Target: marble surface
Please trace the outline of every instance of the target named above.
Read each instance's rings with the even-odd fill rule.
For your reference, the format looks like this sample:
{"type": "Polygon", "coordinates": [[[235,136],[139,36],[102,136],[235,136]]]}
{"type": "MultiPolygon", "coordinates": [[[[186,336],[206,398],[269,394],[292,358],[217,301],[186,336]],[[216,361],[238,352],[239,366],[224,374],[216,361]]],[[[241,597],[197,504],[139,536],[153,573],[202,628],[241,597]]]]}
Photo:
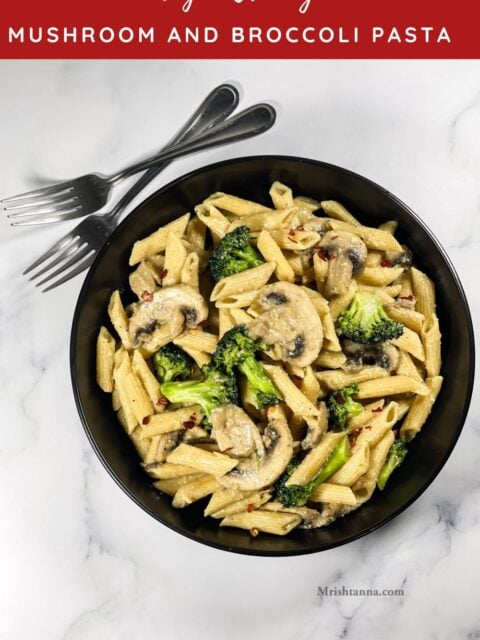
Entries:
{"type": "MultiPolygon", "coordinates": [[[[416,503],[392,523],[353,544],[312,556],[278,559],[243,557],[210,549],[178,536],[145,514],[118,489],[94,455],[80,425],[71,392],[68,365],[68,345],[71,320],[82,276],[50,294],[41,294],[20,276],[22,269],[73,224],[26,230],[13,229],[0,217],[0,515],[0,639],[5,640],[187,639],[238,640],[246,637],[282,640],[393,638],[447,640],[480,638],[479,588],[480,484],[480,405],[475,398],[462,436],[440,476],[416,503]],[[404,597],[319,597],[317,588],[325,586],[359,589],[404,589],[404,597]]],[[[475,318],[479,317],[478,262],[480,240],[480,61],[213,62],[127,62],[0,62],[0,193],[6,197],[49,179],[74,176],[92,170],[109,172],[161,145],[215,84],[230,79],[242,84],[245,104],[270,98],[280,109],[276,128],[264,137],[178,161],[159,176],[150,191],[200,164],[233,156],[265,152],[305,155],[349,167],[385,185],[418,212],[442,242],[461,276],[475,318]]]]}

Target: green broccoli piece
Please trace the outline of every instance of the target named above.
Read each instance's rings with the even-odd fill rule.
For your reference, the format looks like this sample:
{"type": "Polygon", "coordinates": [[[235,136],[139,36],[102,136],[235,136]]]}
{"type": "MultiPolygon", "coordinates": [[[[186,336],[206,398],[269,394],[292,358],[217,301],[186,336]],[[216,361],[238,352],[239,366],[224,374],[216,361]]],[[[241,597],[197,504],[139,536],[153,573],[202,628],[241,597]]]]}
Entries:
{"type": "Polygon", "coordinates": [[[383,490],[391,474],[403,461],[407,453],[407,446],[403,440],[396,440],[391,446],[387,455],[387,457],[378,477],[377,485],[380,490],[383,490]]]}
{"type": "Polygon", "coordinates": [[[190,377],[194,368],[195,364],[192,358],[181,348],[171,343],[169,343],[158,350],[153,357],[153,363],[157,378],[161,382],[167,382],[175,380],[185,380],[190,377]]]}
{"type": "Polygon", "coordinates": [[[332,392],[327,399],[327,407],[331,424],[343,430],[346,428],[349,419],[360,414],[363,409],[361,404],[352,399],[352,396],[358,392],[358,385],[354,383],[338,390],[332,392]]]}
{"type": "Polygon", "coordinates": [[[249,335],[246,325],[238,325],[225,333],[220,340],[212,357],[212,365],[224,371],[229,375],[233,375],[236,368],[246,376],[249,384],[256,396],[257,404],[259,409],[281,402],[282,398],[279,392],[271,380],[265,373],[260,363],[255,356],[256,352],[266,351],[266,345],[260,341],[254,341],[249,335]]]}
{"type": "Polygon", "coordinates": [[[350,447],[348,438],[345,436],[337,446],[328,460],[322,468],[317,476],[311,481],[303,485],[295,485],[285,486],[285,484],[300,463],[300,459],[296,456],[291,460],[286,469],[275,485],[276,497],[281,502],[284,507],[291,507],[304,506],[317,486],[324,482],[342,466],[350,456],[350,447]]]}
{"type": "Polygon", "coordinates": [[[388,317],[377,294],[366,291],[358,291],[347,309],[338,318],[336,324],[337,333],[355,342],[365,344],[372,344],[394,339],[402,335],[404,328],[402,324],[388,317]]]}
{"type": "Polygon", "coordinates": [[[248,226],[244,225],[238,227],[225,235],[213,252],[209,261],[209,269],[213,279],[217,282],[225,277],[265,263],[262,257],[250,244],[250,230],[248,226]]]}
{"type": "Polygon", "coordinates": [[[237,382],[234,376],[230,376],[210,365],[206,365],[202,370],[204,374],[204,380],[169,381],[160,385],[160,389],[165,398],[170,402],[182,404],[187,406],[197,404],[201,406],[208,421],[213,410],[217,407],[227,404],[239,404],[240,399],[237,382]]]}

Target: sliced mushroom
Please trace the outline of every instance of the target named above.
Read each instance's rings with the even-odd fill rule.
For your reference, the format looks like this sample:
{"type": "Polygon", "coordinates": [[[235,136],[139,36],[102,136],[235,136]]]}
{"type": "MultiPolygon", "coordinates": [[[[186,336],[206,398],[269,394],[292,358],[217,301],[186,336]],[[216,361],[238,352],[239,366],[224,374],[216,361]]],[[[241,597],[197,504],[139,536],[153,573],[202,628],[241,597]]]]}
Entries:
{"type": "Polygon", "coordinates": [[[349,357],[345,366],[348,369],[355,369],[371,364],[380,366],[390,372],[397,369],[399,361],[399,349],[392,344],[388,342],[371,345],[359,344],[349,340],[344,340],[343,344],[343,348],[345,352],[349,357]]]}
{"type": "Polygon", "coordinates": [[[215,438],[219,446],[220,451],[226,451],[230,455],[234,457],[248,457],[256,451],[261,458],[265,453],[265,448],[258,428],[248,415],[241,408],[234,405],[223,405],[213,410],[211,415],[212,429],[212,437],[215,438]]]}
{"type": "Polygon", "coordinates": [[[177,285],[159,289],[152,294],[149,299],[137,304],[129,321],[129,334],[134,348],[142,347],[152,353],[178,336],[183,330],[185,325],[189,327],[194,327],[208,318],[208,307],[203,297],[192,287],[185,285],[177,285]]]}
{"type": "Polygon", "coordinates": [[[248,324],[248,329],[252,338],[260,339],[272,348],[269,355],[274,359],[279,359],[299,367],[309,366],[318,356],[323,342],[323,328],[317,312],[310,298],[299,286],[284,281],[265,286],[252,305],[259,311],[259,316],[248,324]]]}
{"type": "Polygon", "coordinates": [[[182,429],[160,435],[159,437],[157,449],[154,458],[156,462],[165,462],[166,459],[169,453],[174,450],[181,441],[182,441],[184,434],[185,429],[182,429]]]}
{"type": "Polygon", "coordinates": [[[278,479],[285,469],[293,454],[293,439],[286,420],[277,418],[270,421],[264,431],[263,440],[265,447],[265,454],[260,457],[255,454],[247,459],[239,461],[236,467],[225,475],[218,478],[218,482],[226,488],[247,491],[253,491],[270,486],[278,479]]]}
{"type": "Polygon", "coordinates": [[[357,275],[363,272],[367,255],[367,249],[365,243],[355,234],[343,231],[329,231],[323,237],[320,244],[326,255],[329,261],[329,268],[325,288],[325,295],[329,298],[335,295],[341,295],[345,293],[351,281],[352,275],[357,275]]]}

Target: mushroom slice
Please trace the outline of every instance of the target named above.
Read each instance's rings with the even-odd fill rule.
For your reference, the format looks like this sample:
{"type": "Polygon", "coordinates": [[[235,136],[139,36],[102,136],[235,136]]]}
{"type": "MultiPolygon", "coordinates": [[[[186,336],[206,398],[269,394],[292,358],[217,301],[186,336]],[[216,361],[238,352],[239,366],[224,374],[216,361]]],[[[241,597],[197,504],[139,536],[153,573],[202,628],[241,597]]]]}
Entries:
{"type": "Polygon", "coordinates": [[[235,457],[248,457],[256,451],[261,458],[265,455],[265,448],[258,428],[248,415],[238,406],[230,404],[218,407],[212,411],[211,417],[212,429],[212,437],[216,439],[221,452],[228,452],[229,455],[235,457]]]}
{"type": "Polygon", "coordinates": [[[329,298],[335,295],[341,295],[345,293],[351,281],[352,275],[358,275],[364,270],[367,253],[367,249],[365,243],[356,235],[352,233],[341,231],[329,231],[323,237],[320,243],[329,260],[329,269],[325,286],[325,295],[329,298]]]}
{"type": "Polygon", "coordinates": [[[399,349],[389,342],[386,342],[373,345],[360,344],[349,340],[344,340],[343,344],[343,348],[346,354],[350,356],[346,365],[346,369],[356,369],[368,364],[377,365],[385,369],[389,372],[396,370],[399,363],[399,349]]]}
{"type": "Polygon", "coordinates": [[[263,440],[265,444],[265,453],[261,458],[254,455],[247,459],[239,461],[236,467],[225,475],[217,478],[218,482],[226,488],[244,491],[253,491],[270,486],[278,479],[285,469],[293,454],[293,439],[286,420],[277,418],[270,421],[264,431],[263,440]]]}
{"type": "Polygon", "coordinates": [[[253,339],[260,339],[272,348],[269,354],[273,359],[279,359],[299,367],[309,366],[318,357],[323,341],[323,328],[317,312],[308,295],[299,286],[285,282],[278,282],[273,284],[265,286],[260,294],[253,303],[255,308],[259,313],[258,317],[248,324],[248,331],[253,339]]]}
{"type": "Polygon", "coordinates": [[[152,353],[178,336],[183,330],[185,325],[189,327],[194,327],[208,318],[208,307],[203,297],[192,287],[185,285],[176,285],[170,287],[159,289],[152,294],[148,300],[138,303],[135,307],[129,322],[129,334],[134,348],[142,347],[152,353]]]}

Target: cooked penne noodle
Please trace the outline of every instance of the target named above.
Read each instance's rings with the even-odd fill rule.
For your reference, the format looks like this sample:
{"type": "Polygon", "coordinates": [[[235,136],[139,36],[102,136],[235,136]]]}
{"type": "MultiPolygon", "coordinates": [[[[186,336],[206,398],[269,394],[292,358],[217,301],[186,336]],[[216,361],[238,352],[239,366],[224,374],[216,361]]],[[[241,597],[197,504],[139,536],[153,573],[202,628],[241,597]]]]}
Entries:
{"type": "Polygon", "coordinates": [[[346,435],[342,432],[338,433],[328,432],[323,438],[318,445],[309,452],[285,483],[285,486],[297,485],[301,485],[314,479],[331,455],[338,444],[346,435]]]}
{"type": "Polygon", "coordinates": [[[326,200],[319,203],[321,207],[327,216],[344,222],[356,226],[360,226],[360,224],[356,218],[340,203],[336,201],[332,200],[326,200]]]}
{"type": "Polygon", "coordinates": [[[316,376],[320,383],[331,390],[339,389],[353,383],[364,383],[364,381],[373,381],[377,379],[382,379],[388,377],[388,372],[381,367],[374,365],[363,367],[361,370],[349,372],[337,370],[323,371],[316,373],[316,376]]]}
{"type": "Polygon", "coordinates": [[[352,487],[356,500],[357,507],[364,503],[370,498],[374,491],[379,474],[385,461],[391,446],[394,441],[394,436],[393,432],[389,430],[375,447],[370,450],[370,462],[369,467],[364,475],[363,475],[354,483],[352,487]]]}
{"type": "Polygon", "coordinates": [[[139,424],[143,424],[145,420],[149,418],[154,413],[153,406],[138,376],[132,371],[126,377],[123,383],[125,392],[128,398],[128,401],[133,412],[139,424]]]}
{"type": "Polygon", "coordinates": [[[260,531],[276,535],[286,535],[300,523],[302,519],[299,515],[290,513],[280,512],[274,512],[258,510],[254,510],[251,512],[244,512],[225,517],[220,523],[221,527],[227,526],[250,530],[256,532],[260,531]]]}
{"type": "Polygon", "coordinates": [[[319,242],[320,242],[320,236],[317,232],[311,231],[302,231],[297,229],[289,230],[284,229],[280,230],[275,229],[271,229],[270,233],[272,237],[281,249],[296,251],[304,251],[307,249],[311,248],[319,242]]]}
{"type": "Polygon", "coordinates": [[[219,519],[238,513],[245,512],[250,512],[254,509],[257,509],[268,501],[272,497],[272,493],[268,491],[257,491],[259,492],[250,493],[243,497],[239,500],[231,503],[218,510],[211,513],[211,517],[219,519]]]}
{"type": "Polygon", "coordinates": [[[109,303],[108,312],[111,322],[121,341],[123,346],[126,350],[130,351],[132,347],[128,329],[128,320],[118,289],[112,293],[109,303]]]}
{"type": "Polygon", "coordinates": [[[190,218],[190,214],[188,213],[160,228],[149,236],[136,242],[133,246],[129,261],[130,266],[137,264],[143,260],[161,252],[165,251],[168,233],[171,231],[181,238],[184,234],[190,218]]]}
{"type": "Polygon", "coordinates": [[[285,402],[294,413],[304,416],[314,416],[318,415],[319,411],[292,381],[283,368],[277,365],[268,365],[263,362],[263,367],[280,392],[285,402]]]}
{"type": "Polygon", "coordinates": [[[288,207],[292,207],[294,206],[292,189],[278,181],[275,181],[271,186],[269,193],[273,203],[275,209],[283,209],[288,207]]]}
{"type": "Polygon", "coordinates": [[[212,204],[216,207],[229,213],[240,217],[253,214],[272,211],[269,207],[235,196],[220,192],[219,192],[212,195],[203,202],[206,204],[212,204]]]}
{"type": "Polygon", "coordinates": [[[217,346],[218,338],[213,334],[197,329],[189,329],[173,340],[173,343],[183,348],[187,348],[199,351],[203,351],[210,354],[213,354],[217,346]]]}
{"type": "Polygon", "coordinates": [[[266,284],[275,270],[276,266],[275,262],[268,262],[257,267],[243,271],[230,276],[225,277],[216,284],[210,296],[210,301],[216,301],[229,296],[242,294],[246,292],[257,290],[266,285],[266,284]]]}
{"type": "Polygon", "coordinates": [[[414,378],[421,382],[423,379],[418,370],[409,353],[400,349],[399,356],[399,361],[397,366],[396,371],[398,375],[402,375],[414,378]]]}
{"type": "Polygon", "coordinates": [[[414,357],[421,362],[425,362],[425,354],[421,339],[418,334],[407,327],[404,327],[403,334],[399,338],[392,340],[392,344],[412,355],[414,357]]]}
{"type": "Polygon", "coordinates": [[[317,358],[314,362],[315,365],[323,368],[330,369],[342,368],[345,364],[347,359],[343,352],[335,352],[326,350],[322,350],[317,358]]]}
{"type": "Polygon", "coordinates": [[[221,511],[227,506],[237,503],[244,498],[254,494],[256,492],[244,492],[234,489],[227,489],[222,487],[213,492],[207,505],[204,511],[204,516],[208,516],[221,511]]]}
{"type": "MultiPolygon", "coordinates": [[[[152,452],[151,461],[150,460],[150,450],[145,461],[147,465],[147,470],[149,474],[157,479],[164,480],[178,478],[188,475],[197,474],[197,471],[193,468],[181,465],[163,462],[164,463],[153,463],[154,458],[154,452],[152,452]]],[[[154,449],[158,444],[159,437],[155,436],[150,443],[152,443],[151,448],[154,449]]]]}
{"type": "Polygon", "coordinates": [[[416,298],[416,310],[424,315],[427,320],[435,312],[436,307],[435,298],[435,290],[433,281],[422,272],[414,267],[412,267],[410,271],[411,275],[413,292],[416,298]]]}
{"type": "Polygon", "coordinates": [[[383,437],[387,431],[392,429],[392,427],[399,421],[398,404],[395,402],[389,402],[387,406],[372,419],[369,424],[364,426],[356,439],[355,445],[353,448],[354,451],[366,443],[371,447],[374,447],[383,437]]]}
{"type": "Polygon", "coordinates": [[[264,229],[260,234],[258,239],[257,248],[267,262],[274,262],[276,265],[275,272],[277,279],[289,282],[294,282],[295,277],[295,273],[283,254],[279,246],[268,232],[264,229]]]}
{"type": "Polygon", "coordinates": [[[174,496],[181,487],[182,486],[205,477],[205,474],[201,473],[194,473],[179,477],[161,480],[159,480],[153,483],[153,486],[158,489],[162,492],[168,494],[166,495],[174,496]]]}
{"type": "Polygon", "coordinates": [[[313,502],[319,502],[337,504],[343,504],[352,506],[356,506],[356,498],[351,488],[350,487],[336,484],[326,483],[322,483],[315,489],[310,496],[310,500],[313,502]]]}
{"type": "Polygon", "coordinates": [[[315,404],[319,396],[321,390],[319,383],[311,366],[307,366],[305,370],[300,389],[305,396],[313,404],[315,404]]]}
{"type": "Polygon", "coordinates": [[[233,225],[238,226],[239,224],[248,226],[252,232],[259,232],[263,230],[289,228],[295,220],[294,221],[296,208],[290,207],[273,212],[269,211],[261,213],[257,213],[245,216],[230,223],[230,231],[233,225]]]}
{"type": "Polygon", "coordinates": [[[167,456],[167,462],[189,466],[194,468],[201,472],[216,476],[220,476],[226,474],[238,464],[238,460],[231,458],[227,455],[221,453],[205,451],[194,446],[182,443],[171,453],[167,456]]]}
{"type": "Polygon", "coordinates": [[[401,275],[403,271],[403,267],[378,267],[366,267],[359,277],[359,282],[363,284],[372,285],[378,287],[382,287],[389,285],[401,275]]]}
{"type": "Polygon", "coordinates": [[[201,220],[197,216],[188,222],[186,233],[186,237],[189,242],[195,247],[199,249],[204,249],[206,242],[206,232],[207,228],[201,220]]]}
{"type": "Polygon", "coordinates": [[[367,248],[370,249],[384,251],[402,251],[402,247],[390,232],[376,228],[359,225],[354,225],[338,220],[331,220],[330,225],[333,230],[346,231],[358,235],[364,242],[367,248]]]}
{"type": "Polygon", "coordinates": [[[334,321],[329,311],[327,314],[321,316],[324,337],[323,344],[324,349],[333,352],[341,352],[342,350],[335,328],[334,321]]]}
{"type": "Polygon", "coordinates": [[[183,508],[211,494],[220,487],[218,482],[214,476],[207,476],[202,478],[196,479],[182,485],[178,489],[175,493],[172,504],[176,508],[183,508]]]}
{"type": "Polygon", "coordinates": [[[369,443],[363,443],[355,448],[355,450],[350,457],[328,480],[329,483],[351,487],[368,469],[370,458],[370,448],[369,443]]]}
{"type": "Polygon", "coordinates": [[[180,275],[180,280],[181,284],[185,284],[197,289],[199,288],[199,257],[197,253],[191,252],[186,257],[181,270],[180,275]]]}
{"type": "Polygon", "coordinates": [[[174,232],[170,231],[167,235],[167,243],[165,253],[164,270],[164,274],[162,279],[162,283],[165,287],[180,283],[181,279],[181,274],[185,261],[187,255],[187,251],[178,236],[174,232]]]}
{"type": "Polygon", "coordinates": [[[363,406],[363,410],[357,415],[350,418],[347,423],[347,433],[350,433],[356,430],[361,428],[369,423],[383,408],[385,403],[385,399],[383,399],[364,405],[363,406]]]}
{"type": "Polygon", "coordinates": [[[112,393],[113,389],[113,374],[115,355],[115,341],[113,337],[106,328],[102,326],[98,335],[96,347],[96,379],[97,383],[103,391],[112,393]]]}
{"type": "Polygon", "coordinates": [[[414,400],[400,429],[400,436],[409,443],[421,429],[430,413],[440,390],[443,380],[442,376],[436,376],[426,380],[425,385],[428,390],[428,394],[424,396],[417,396],[414,400]]]}
{"type": "Polygon", "coordinates": [[[235,326],[236,323],[232,314],[232,309],[223,307],[218,309],[219,313],[219,339],[228,331],[235,326]]]}
{"type": "Polygon", "coordinates": [[[433,312],[426,321],[422,331],[422,338],[425,355],[425,369],[428,377],[431,378],[439,375],[441,366],[441,335],[437,316],[433,312]]]}
{"type": "Polygon", "coordinates": [[[154,374],[153,374],[143,356],[139,350],[134,350],[132,358],[132,368],[140,380],[148,395],[153,406],[154,411],[159,413],[163,411],[165,407],[162,401],[163,397],[160,391],[160,385],[154,374]]]}
{"type": "Polygon", "coordinates": [[[160,414],[151,416],[142,427],[141,435],[142,439],[147,438],[151,438],[158,435],[192,427],[199,424],[204,415],[200,405],[193,405],[191,406],[173,410],[165,411],[160,414]]]}
{"type": "Polygon", "coordinates": [[[425,318],[423,315],[417,311],[396,304],[384,306],[386,313],[394,320],[396,320],[417,333],[421,333],[425,318]]]}
{"type": "Polygon", "coordinates": [[[369,380],[359,383],[359,390],[356,395],[357,399],[363,399],[375,397],[381,397],[406,393],[415,393],[422,396],[428,394],[428,390],[423,382],[421,382],[414,378],[400,375],[396,375],[378,379],[369,380]]]}
{"type": "Polygon", "coordinates": [[[334,322],[342,312],[349,306],[353,299],[357,290],[357,286],[355,281],[352,281],[349,286],[347,290],[344,294],[338,296],[334,296],[330,301],[329,306],[330,314],[334,322]]]}

